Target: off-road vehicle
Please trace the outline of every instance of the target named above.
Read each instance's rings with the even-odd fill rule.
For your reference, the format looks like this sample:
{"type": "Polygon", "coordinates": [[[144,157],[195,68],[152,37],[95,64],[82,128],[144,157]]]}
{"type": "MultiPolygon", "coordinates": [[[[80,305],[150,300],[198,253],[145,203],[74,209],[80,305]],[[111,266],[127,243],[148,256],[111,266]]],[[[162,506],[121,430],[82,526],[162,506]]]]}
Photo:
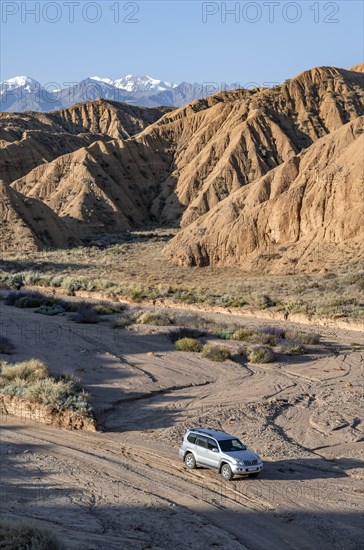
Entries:
{"type": "Polygon", "coordinates": [[[259,456],[248,449],[238,438],[224,432],[205,428],[191,428],[185,433],[179,452],[180,457],[190,469],[200,466],[217,469],[222,476],[224,480],[229,480],[235,475],[248,475],[256,478],[264,466],[259,456]]]}

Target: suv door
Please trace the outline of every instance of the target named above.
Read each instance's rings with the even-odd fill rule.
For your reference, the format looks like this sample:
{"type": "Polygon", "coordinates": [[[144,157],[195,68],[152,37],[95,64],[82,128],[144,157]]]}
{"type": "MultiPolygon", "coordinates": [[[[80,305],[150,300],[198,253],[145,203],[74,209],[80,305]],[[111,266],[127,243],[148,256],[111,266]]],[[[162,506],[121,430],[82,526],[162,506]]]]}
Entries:
{"type": "Polygon", "coordinates": [[[195,442],[196,461],[200,464],[203,465],[208,465],[207,458],[207,437],[199,435],[198,435],[195,442]]]}
{"type": "Polygon", "coordinates": [[[219,448],[217,442],[213,439],[209,437],[207,439],[207,449],[206,456],[208,465],[215,468],[218,468],[219,464],[220,458],[219,448]],[[219,452],[215,452],[211,449],[217,449],[218,451],[219,452]]]}

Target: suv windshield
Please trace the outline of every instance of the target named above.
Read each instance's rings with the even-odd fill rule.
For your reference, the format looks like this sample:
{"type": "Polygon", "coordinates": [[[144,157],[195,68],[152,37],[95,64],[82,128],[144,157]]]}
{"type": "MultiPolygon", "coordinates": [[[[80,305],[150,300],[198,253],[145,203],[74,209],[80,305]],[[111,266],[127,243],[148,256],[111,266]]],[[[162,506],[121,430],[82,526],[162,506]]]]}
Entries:
{"type": "Polygon", "coordinates": [[[237,451],[246,450],[246,447],[237,439],[233,439],[229,440],[225,440],[219,441],[219,445],[222,452],[230,452],[237,451]]]}

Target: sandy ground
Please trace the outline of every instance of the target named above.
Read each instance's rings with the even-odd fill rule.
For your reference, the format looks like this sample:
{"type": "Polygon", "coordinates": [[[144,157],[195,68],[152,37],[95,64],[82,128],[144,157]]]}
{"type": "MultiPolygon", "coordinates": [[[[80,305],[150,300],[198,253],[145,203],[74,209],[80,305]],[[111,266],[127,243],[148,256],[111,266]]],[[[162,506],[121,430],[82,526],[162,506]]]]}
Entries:
{"type": "MultiPolygon", "coordinates": [[[[78,373],[92,395],[101,429],[98,433],[72,432],[15,417],[3,416],[1,434],[1,513],[16,518],[34,518],[53,529],[69,548],[112,549],[260,549],[358,549],[363,536],[360,519],[364,495],[361,402],[363,351],[353,351],[352,342],[364,342],[361,333],[319,328],[323,344],[312,348],[307,356],[284,358],[273,364],[254,365],[229,361],[222,364],[214,363],[196,354],[176,352],[164,329],[143,327],[137,331],[113,330],[108,318],[98,325],[76,325],[66,316],[48,318],[31,312],[1,305],[2,329],[17,343],[16,352],[9,358],[13,362],[35,357],[45,360],[54,373],[69,369],[78,373]],[[196,425],[216,427],[233,433],[261,455],[266,467],[258,479],[237,479],[226,484],[215,471],[203,469],[188,471],[178,457],[179,442],[186,428],[196,425]]],[[[264,320],[238,319],[250,326],[262,324],[264,320]]],[[[232,321],[232,316],[210,315],[216,319],[232,321]]],[[[290,323],[268,321],[281,327],[290,323]]]]}

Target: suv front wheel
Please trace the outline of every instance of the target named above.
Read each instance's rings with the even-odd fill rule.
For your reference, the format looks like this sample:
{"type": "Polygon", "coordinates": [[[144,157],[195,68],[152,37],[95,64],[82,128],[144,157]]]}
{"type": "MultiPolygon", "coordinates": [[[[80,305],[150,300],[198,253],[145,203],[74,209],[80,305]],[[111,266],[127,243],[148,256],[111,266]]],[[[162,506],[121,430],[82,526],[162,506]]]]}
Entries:
{"type": "Polygon", "coordinates": [[[221,469],[221,474],[224,480],[228,481],[232,479],[233,475],[232,471],[229,465],[228,464],[224,464],[221,469]]]}
{"type": "Polygon", "coordinates": [[[189,469],[194,469],[196,466],[196,461],[194,455],[191,453],[187,453],[184,459],[184,461],[186,465],[189,469]]]}

